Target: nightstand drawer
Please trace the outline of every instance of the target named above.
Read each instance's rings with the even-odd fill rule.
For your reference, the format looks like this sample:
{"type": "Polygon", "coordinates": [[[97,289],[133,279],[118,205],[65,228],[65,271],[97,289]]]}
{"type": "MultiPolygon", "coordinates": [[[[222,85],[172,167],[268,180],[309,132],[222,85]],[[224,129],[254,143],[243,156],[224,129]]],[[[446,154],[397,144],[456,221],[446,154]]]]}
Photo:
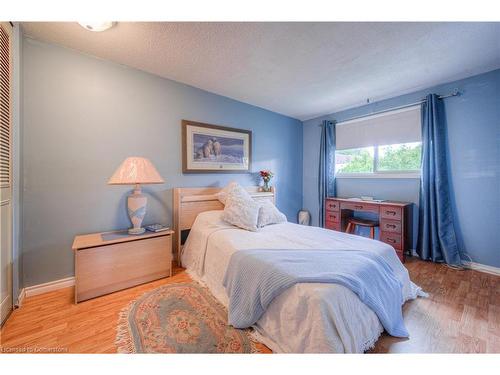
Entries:
{"type": "MultiPolygon", "coordinates": [[[[170,232],[163,234],[152,234],[148,233],[136,236],[118,235],[120,242],[111,242],[116,239],[111,236],[112,240],[95,242],[93,247],[89,241],[87,247],[79,248],[74,246],[75,258],[75,301],[78,302],[127,288],[162,278],[171,276],[172,268],[172,238],[170,232]]],[[[103,237],[99,235],[86,235],[91,240],[98,240],[103,237]]],[[[81,244],[83,240],[75,240],[75,244],[81,244]]]]}

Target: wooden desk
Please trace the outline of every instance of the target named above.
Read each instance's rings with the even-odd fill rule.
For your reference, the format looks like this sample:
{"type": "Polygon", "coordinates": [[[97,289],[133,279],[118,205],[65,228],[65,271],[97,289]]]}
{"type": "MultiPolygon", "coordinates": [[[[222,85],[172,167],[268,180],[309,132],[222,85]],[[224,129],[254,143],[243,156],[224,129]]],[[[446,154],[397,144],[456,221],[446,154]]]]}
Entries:
{"type": "Polygon", "coordinates": [[[171,236],[174,232],[170,230],[158,232],[148,232],[138,235],[131,235],[126,231],[107,232],[76,236],[72,247],[75,257],[75,303],[123,289],[172,275],[172,243],[171,236]]]}
{"type": "Polygon", "coordinates": [[[403,263],[405,260],[405,253],[411,249],[411,240],[412,218],[411,211],[412,203],[407,202],[387,201],[378,202],[349,198],[327,198],[325,202],[325,228],[345,232],[347,224],[348,218],[353,216],[354,212],[369,212],[378,214],[380,222],[380,241],[384,242],[394,247],[398,256],[403,263]]]}

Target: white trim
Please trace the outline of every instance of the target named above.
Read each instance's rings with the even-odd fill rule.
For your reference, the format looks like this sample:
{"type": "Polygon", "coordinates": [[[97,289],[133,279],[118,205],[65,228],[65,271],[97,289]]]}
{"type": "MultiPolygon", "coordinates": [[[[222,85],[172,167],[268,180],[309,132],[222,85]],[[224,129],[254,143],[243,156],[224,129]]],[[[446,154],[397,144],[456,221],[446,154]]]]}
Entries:
{"type": "Polygon", "coordinates": [[[13,29],[13,65],[12,88],[12,257],[13,295],[17,296],[17,305],[21,303],[25,296],[20,284],[22,277],[20,273],[21,249],[21,218],[22,214],[21,205],[21,189],[22,185],[21,170],[21,90],[22,44],[23,36],[19,22],[15,22],[13,29]]]}
{"type": "MultiPolygon", "coordinates": [[[[465,268],[474,270],[495,275],[500,276],[500,268],[491,266],[485,265],[478,263],[468,261],[464,261],[462,262],[465,268]]],[[[412,249],[411,252],[412,256],[415,257],[419,258],[419,257],[415,249],[412,249]]]]}
{"type": "Polygon", "coordinates": [[[468,261],[464,261],[463,263],[466,268],[478,271],[495,275],[500,276],[500,268],[492,266],[477,263],[468,261]]]}
{"type": "Polygon", "coordinates": [[[414,179],[420,179],[420,171],[414,173],[412,172],[408,172],[404,173],[398,172],[390,173],[392,172],[383,173],[377,172],[379,173],[339,173],[335,175],[335,178],[344,179],[351,179],[349,178],[357,179],[361,178],[362,179],[414,179]]]}
{"type": "Polygon", "coordinates": [[[17,301],[14,305],[15,310],[16,309],[21,307],[23,303],[26,296],[26,290],[24,287],[20,292],[18,298],[17,297],[17,301]]]}
{"type": "Polygon", "coordinates": [[[25,288],[25,297],[29,297],[53,291],[64,288],[71,287],[75,285],[75,277],[69,277],[67,278],[58,280],[28,287],[25,288]]]}

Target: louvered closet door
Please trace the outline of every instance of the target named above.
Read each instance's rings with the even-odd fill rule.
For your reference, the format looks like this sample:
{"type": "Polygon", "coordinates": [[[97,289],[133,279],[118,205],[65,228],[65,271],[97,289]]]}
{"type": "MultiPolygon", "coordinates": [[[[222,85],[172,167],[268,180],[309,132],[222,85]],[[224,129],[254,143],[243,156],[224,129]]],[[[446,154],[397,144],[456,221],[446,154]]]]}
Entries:
{"type": "Polygon", "coordinates": [[[12,28],[10,24],[2,22],[0,25],[0,247],[0,283],[1,321],[2,325],[10,313],[13,305],[12,274],[12,211],[11,150],[11,109],[12,97],[11,93],[12,61],[11,45],[12,28]]]}

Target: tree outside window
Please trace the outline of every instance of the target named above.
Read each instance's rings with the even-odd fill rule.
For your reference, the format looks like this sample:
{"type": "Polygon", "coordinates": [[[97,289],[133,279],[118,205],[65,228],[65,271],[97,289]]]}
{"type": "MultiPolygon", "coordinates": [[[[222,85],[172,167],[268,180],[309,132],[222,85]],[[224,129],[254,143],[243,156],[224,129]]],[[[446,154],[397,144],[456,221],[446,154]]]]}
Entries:
{"type": "Polygon", "coordinates": [[[383,172],[383,173],[396,172],[412,172],[419,171],[421,160],[421,142],[408,143],[389,145],[369,147],[345,150],[340,150],[336,152],[336,173],[341,174],[351,174],[362,173],[360,174],[383,172]]]}

